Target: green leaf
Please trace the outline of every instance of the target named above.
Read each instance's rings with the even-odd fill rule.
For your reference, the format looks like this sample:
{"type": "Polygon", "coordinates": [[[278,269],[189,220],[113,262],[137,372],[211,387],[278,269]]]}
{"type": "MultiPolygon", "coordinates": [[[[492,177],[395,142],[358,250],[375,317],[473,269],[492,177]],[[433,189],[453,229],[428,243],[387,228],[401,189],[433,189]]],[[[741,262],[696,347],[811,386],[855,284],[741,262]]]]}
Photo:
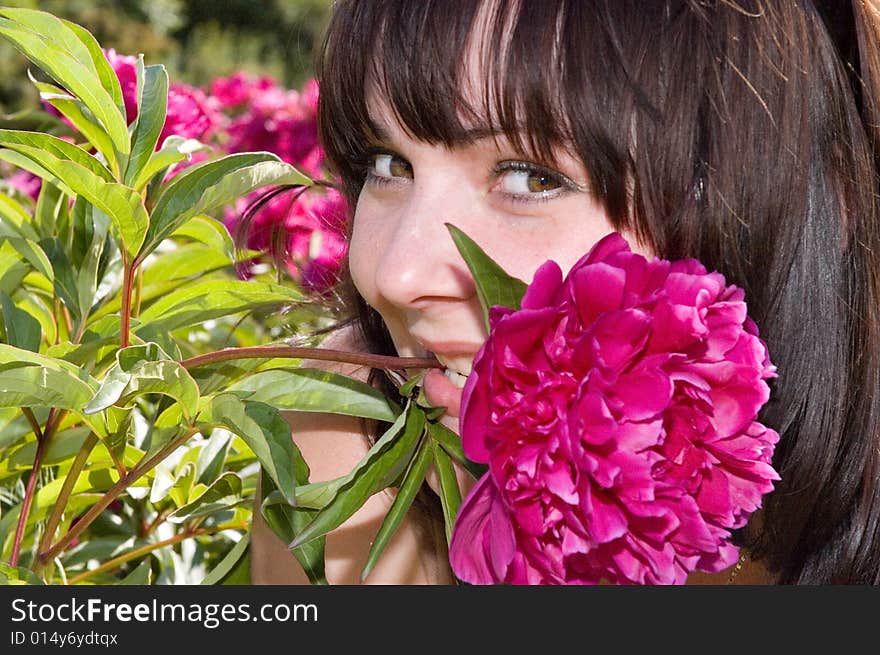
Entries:
{"type": "Polygon", "coordinates": [[[93,394],[93,388],[84,379],[96,385],[93,380],[67,363],[8,345],[0,344],[0,407],[53,407],[78,411],[86,404],[93,394]]]}
{"type": "Polygon", "coordinates": [[[120,586],[139,586],[150,585],[152,580],[152,571],[149,558],[140,563],[135,569],[116,584],[120,586]]]}
{"type": "Polygon", "coordinates": [[[243,560],[249,557],[250,534],[245,534],[232,548],[224,557],[205,577],[200,584],[203,585],[214,585],[223,584],[223,582],[238,566],[243,560]]]}
{"type": "Polygon", "coordinates": [[[197,243],[189,243],[157,256],[143,269],[143,284],[145,289],[154,285],[167,285],[169,281],[199,276],[209,272],[225,268],[231,265],[231,260],[221,253],[197,243]]]}
{"type": "MultiPolygon", "coordinates": [[[[51,26],[36,26],[33,21],[26,20],[25,11],[5,9],[0,10],[0,15],[9,18],[0,18],[0,33],[12,42],[14,46],[66,89],[82,101],[95,116],[108,133],[117,151],[126,156],[129,151],[128,131],[125,119],[114,96],[106,91],[89,52],[89,62],[85,61],[82,51],[71,53],[72,41],[69,35],[77,36],[59,20],[51,26]]],[[[38,20],[52,20],[51,15],[45,14],[38,20]]],[[[43,12],[27,12],[32,16],[43,12]]]]}
{"type": "Polygon", "coordinates": [[[463,450],[461,439],[456,433],[440,423],[428,422],[428,429],[431,436],[446,452],[463,466],[475,479],[479,479],[487,470],[486,466],[482,464],[476,463],[466,457],[463,450]]]}
{"type": "Polygon", "coordinates": [[[6,335],[6,341],[10,345],[37,353],[43,336],[39,321],[26,311],[17,307],[10,297],[4,292],[0,291],[0,302],[6,335]]]}
{"type": "Polygon", "coordinates": [[[193,216],[219,208],[256,189],[270,185],[293,184],[310,184],[311,180],[272,153],[238,153],[192,167],[177,175],[158,198],[151,216],[149,229],[137,259],[141,261],[162,241],[193,216]]]}
{"type": "Polygon", "coordinates": [[[88,224],[92,226],[91,240],[85,252],[85,256],[79,268],[76,284],[77,296],[77,302],[82,320],[86,320],[89,312],[94,302],[98,284],[98,270],[107,240],[108,226],[108,220],[97,220],[91,215],[96,214],[104,218],[101,212],[87,203],[83,203],[84,210],[87,218],[88,224]]]}
{"type": "Polygon", "coordinates": [[[291,428],[276,408],[261,402],[243,402],[232,393],[223,393],[214,398],[212,404],[212,421],[220,424],[226,427],[244,440],[255,454],[264,470],[283,493],[290,504],[295,504],[294,490],[297,484],[294,466],[295,459],[305,464],[291,437],[291,428]]]}
{"type": "Polygon", "coordinates": [[[399,413],[399,409],[378,390],[354,378],[324,370],[302,368],[273,370],[256,373],[231,385],[228,390],[251,392],[248,400],[264,402],[281,410],[334,413],[392,422],[399,413]]]}
{"type": "Polygon", "coordinates": [[[198,477],[195,483],[208,485],[215,481],[222,472],[233,436],[228,430],[215,429],[207,441],[199,451],[196,466],[198,477]]]}
{"type": "Polygon", "coordinates": [[[424,413],[412,403],[405,414],[406,422],[402,432],[383,447],[378,449],[374,446],[352,473],[350,481],[340,488],[330,503],[320,510],[312,522],[301,531],[289,547],[296,548],[315,538],[320,537],[340,526],[360,508],[369,497],[392,484],[408,466],[414,451],[424,430],[425,422],[424,413]]]}
{"type": "Polygon", "coordinates": [[[114,405],[125,406],[138,396],[150,393],[156,393],[170,397],[179,403],[187,420],[191,420],[197,410],[199,399],[198,386],[186,370],[178,362],[171,359],[157,344],[151,342],[120,349],[116,355],[117,362],[108,372],[100,388],[91,401],[83,409],[84,414],[92,414],[114,405]]]}
{"type": "MultiPolygon", "coordinates": [[[[51,185],[56,187],[69,196],[74,196],[75,194],[62,180],[46,169],[35,162],[29,157],[12,150],[0,149],[0,161],[6,161],[18,168],[25,170],[41,178],[45,187],[47,182],[51,185]]],[[[46,236],[48,233],[38,231],[38,235],[46,236]]]]}
{"type": "Polygon", "coordinates": [[[56,109],[72,123],[79,132],[105,159],[112,170],[117,170],[118,164],[116,152],[112,142],[104,129],[84,104],[61,88],[56,86],[38,81],[31,76],[31,80],[39,90],[41,100],[47,103],[56,109]]]}
{"type": "Polygon", "coordinates": [[[50,260],[46,254],[39,245],[30,239],[9,237],[0,236],[0,243],[5,242],[10,243],[21,256],[25,260],[36,270],[47,278],[51,283],[54,279],[54,274],[50,260]]]}
{"type": "Polygon", "coordinates": [[[235,246],[227,229],[223,223],[207,215],[196,215],[172,233],[172,238],[182,237],[194,240],[207,246],[214,251],[223,254],[229,261],[233,261],[235,257],[235,246]]]}
{"type": "Polygon", "coordinates": [[[167,332],[245,311],[276,307],[299,300],[303,297],[295,290],[287,287],[251,281],[227,280],[202,280],[176,290],[155,302],[141,312],[140,319],[144,325],[138,332],[143,338],[150,338],[154,332],[167,332]]]}
{"type": "Polygon", "coordinates": [[[100,45],[93,35],[80,25],[61,19],[65,26],[74,33],[79,40],[84,44],[90,55],[92,63],[102,86],[114,100],[116,107],[122,116],[126,117],[124,98],[118,76],[104,54],[100,45]]]}
{"type": "Polygon", "coordinates": [[[179,508],[168,516],[168,520],[173,523],[182,523],[193,519],[207,516],[236,506],[246,501],[241,497],[242,487],[241,478],[235,473],[227,472],[220,477],[199,496],[191,502],[179,508]]]}
{"type": "Polygon", "coordinates": [[[421,487],[432,459],[431,455],[433,451],[431,441],[426,438],[421,441],[415,456],[412,460],[404,476],[403,481],[387,514],[371,546],[367,562],[361,573],[361,580],[365,580],[373,569],[385,547],[397,530],[421,487]]]}
{"type": "Polygon", "coordinates": [[[59,297],[78,321],[83,315],[79,304],[79,295],[75,273],[66,251],[58,238],[43,239],[40,245],[53,265],[53,286],[56,296],[59,297]]]}
{"type": "Polygon", "coordinates": [[[34,161],[52,176],[62,180],[63,184],[75,194],[83,197],[106,214],[111,220],[127,253],[133,257],[142,244],[150,220],[140,196],[133,190],[118,183],[106,181],[103,177],[79,162],[58,157],[52,153],[39,148],[25,145],[6,145],[34,161]]]}
{"type": "Polygon", "coordinates": [[[44,582],[35,574],[31,570],[24,567],[14,567],[6,563],[0,562],[0,585],[44,585],[44,582]]]}
{"type": "Polygon", "coordinates": [[[509,275],[496,263],[472,240],[463,232],[447,222],[446,226],[450,233],[456,246],[466,263],[475,281],[478,295],[484,314],[485,326],[489,329],[489,309],[493,306],[499,305],[513,309],[520,309],[520,303],[527,287],[526,283],[509,275]]]}
{"type": "Polygon", "coordinates": [[[434,463],[439,475],[441,504],[443,509],[447,543],[451,541],[453,526],[462,500],[457,478],[451,459],[442,447],[435,443],[432,446],[434,463]]]}
{"type": "Polygon", "coordinates": [[[66,187],[49,182],[44,179],[39,192],[34,213],[34,224],[40,234],[45,238],[60,237],[59,225],[64,223],[62,219],[68,206],[68,197],[64,191],[66,187]]]}
{"type": "MultiPolygon", "coordinates": [[[[302,529],[312,521],[317,514],[314,510],[291,507],[285,504],[268,504],[264,502],[261,508],[261,512],[271,530],[285,543],[291,542],[302,529]]],[[[292,550],[293,554],[299,562],[312,585],[328,585],[325,574],[325,539],[321,537],[292,550]]],[[[261,475],[261,485],[260,496],[267,500],[271,497],[280,493],[269,478],[261,475]]],[[[297,481],[304,482],[309,478],[306,470],[306,477],[297,481]]]]}
{"type": "Polygon", "coordinates": [[[138,93],[138,115],[133,130],[131,155],[125,173],[124,180],[127,185],[133,186],[138,177],[149,161],[155,150],[165,121],[167,109],[169,82],[168,75],[163,65],[153,65],[144,67],[142,55],[138,60],[137,67],[138,93]]]}
{"type": "Polygon", "coordinates": [[[0,192],[0,235],[10,237],[21,237],[35,242],[39,240],[39,236],[33,227],[31,215],[26,211],[22,205],[6,194],[0,192]]]}
{"type": "Polygon", "coordinates": [[[78,164],[106,182],[114,182],[113,175],[98,159],[81,148],[62,139],[46,134],[32,132],[9,130],[0,130],[0,145],[16,151],[28,156],[42,166],[49,168],[40,158],[33,156],[33,149],[41,150],[59,160],[65,160],[78,164]]]}
{"type": "Polygon", "coordinates": [[[185,160],[191,159],[192,154],[202,151],[211,151],[210,147],[195,139],[189,139],[175,135],[167,136],[161,148],[153,153],[135,180],[134,187],[141,192],[151,181],[154,177],[161,173],[165,173],[173,165],[185,160]]]}

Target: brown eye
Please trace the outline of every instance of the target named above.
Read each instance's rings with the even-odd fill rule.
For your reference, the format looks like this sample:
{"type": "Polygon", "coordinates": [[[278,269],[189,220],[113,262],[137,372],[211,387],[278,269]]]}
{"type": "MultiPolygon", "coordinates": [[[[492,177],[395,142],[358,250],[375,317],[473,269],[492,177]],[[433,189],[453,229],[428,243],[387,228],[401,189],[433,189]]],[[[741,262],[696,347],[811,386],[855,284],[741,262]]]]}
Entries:
{"type": "Polygon", "coordinates": [[[542,173],[534,173],[528,176],[527,184],[529,192],[541,192],[553,190],[561,186],[559,182],[549,175],[542,173]]]}

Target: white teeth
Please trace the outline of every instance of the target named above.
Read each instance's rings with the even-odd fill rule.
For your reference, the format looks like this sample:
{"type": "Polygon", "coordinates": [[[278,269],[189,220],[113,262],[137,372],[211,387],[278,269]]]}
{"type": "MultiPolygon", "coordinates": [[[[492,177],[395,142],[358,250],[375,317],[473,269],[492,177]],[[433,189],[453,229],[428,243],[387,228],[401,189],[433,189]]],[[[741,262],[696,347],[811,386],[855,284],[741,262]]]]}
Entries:
{"type": "Polygon", "coordinates": [[[455,386],[459,388],[463,388],[468,377],[457,372],[450,369],[445,369],[444,374],[455,386]]]}
{"type": "Polygon", "coordinates": [[[472,360],[467,358],[448,358],[441,355],[436,355],[437,360],[448,370],[451,370],[460,374],[466,377],[470,374],[472,367],[472,360]]]}

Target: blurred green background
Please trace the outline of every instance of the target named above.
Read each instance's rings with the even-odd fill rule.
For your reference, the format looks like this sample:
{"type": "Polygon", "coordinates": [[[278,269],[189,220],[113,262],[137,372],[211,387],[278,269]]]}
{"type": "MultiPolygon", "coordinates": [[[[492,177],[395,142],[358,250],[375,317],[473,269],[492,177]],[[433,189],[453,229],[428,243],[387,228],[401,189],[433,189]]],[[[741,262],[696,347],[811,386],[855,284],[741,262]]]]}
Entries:
{"type": "MultiPolygon", "coordinates": [[[[212,79],[239,71],[270,75],[285,87],[296,88],[313,75],[313,58],[329,16],[330,0],[0,0],[0,5],[44,10],[82,25],[92,32],[104,47],[113,48],[120,54],[144,54],[147,63],[163,63],[168,69],[172,80],[206,87],[212,79]]],[[[4,41],[0,45],[0,113],[10,113],[37,104],[37,92],[25,74],[27,66],[25,58],[4,41]]]]}

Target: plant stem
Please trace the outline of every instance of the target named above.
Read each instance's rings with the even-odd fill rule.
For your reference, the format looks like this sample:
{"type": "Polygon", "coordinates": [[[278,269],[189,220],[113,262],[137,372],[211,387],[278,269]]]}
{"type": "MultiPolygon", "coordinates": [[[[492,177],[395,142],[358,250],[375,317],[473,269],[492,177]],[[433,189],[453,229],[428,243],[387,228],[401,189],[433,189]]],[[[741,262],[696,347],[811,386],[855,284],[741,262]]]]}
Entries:
{"type": "Polygon", "coordinates": [[[434,358],[421,358],[397,357],[317,348],[286,346],[255,346],[257,347],[232,348],[193,357],[180,362],[183,367],[190,369],[228,360],[262,358],[297,358],[341,362],[384,369],[405,368],[439,368],[443,366],[434,358]]]}
{"type": "Polygon", "coordinates": [[[76,584],[96,574],[112,570],[125,563],[166,546],[172,545],[193,537],[212,534],[229,529],[246,529],[245,525],[239,526],[218,526],[214,528],[185,531],[159,542],[148,544],[123,554],[104,563],[94,569],[79,574],[69,579],[68,584],[76,584]]]}
{"type": "Polygon", "coordinates": [[[38,558],[44,563],[49,561],[58,555],[75,539],[126,489],[148,472],[196,433],[198,429],[190,428],[182,435],[145,461],[141,462],[133,468],[104,494],[68,531],[60,540],[47,550],[39,553],[38,558]]]}
{"type": "MultiPolygon", "coordinates": [[[[99,439],[95,433],[90,433],[70,467],[57,500],[54,506],[38,549],[40,553],[49,548],[62,518],[74,486],[92,451],[99,439]]],[[[38,557],[34,568],[35,572],[41,570],[47,562],[38,557]]]]}
{"type": "Polygon", "coordinates": [[[135,317],[139,317],[141,306],[142,293],[143,285],[143,268],[138,266],[136,278],[135,297],[133,311],[132,315],[135,317]]]}
{"type": "Polygon", "coordinates": [[[128,260],[128,255],[123,252],[123,260],[124,274],[123,278],[120,313],[120,348],[125,348],[129,346],[132,297],[132,291],[134,266],[128,260]]]}
{"type": "Polygon", "coordinates": [[[63,418],[65,411],[58,412],[55,408],[51,409],[47,418],[45,431],[41,431],[39,425],[31,411],[25,407],[24,412],[30,422],[37,440],[37,446],[32,469],[26,487],[16,528],[10,560],[11,566],[17,566],[28,517],[36,490],[36,485],[46,448],[49,441],[63,418]]]}

